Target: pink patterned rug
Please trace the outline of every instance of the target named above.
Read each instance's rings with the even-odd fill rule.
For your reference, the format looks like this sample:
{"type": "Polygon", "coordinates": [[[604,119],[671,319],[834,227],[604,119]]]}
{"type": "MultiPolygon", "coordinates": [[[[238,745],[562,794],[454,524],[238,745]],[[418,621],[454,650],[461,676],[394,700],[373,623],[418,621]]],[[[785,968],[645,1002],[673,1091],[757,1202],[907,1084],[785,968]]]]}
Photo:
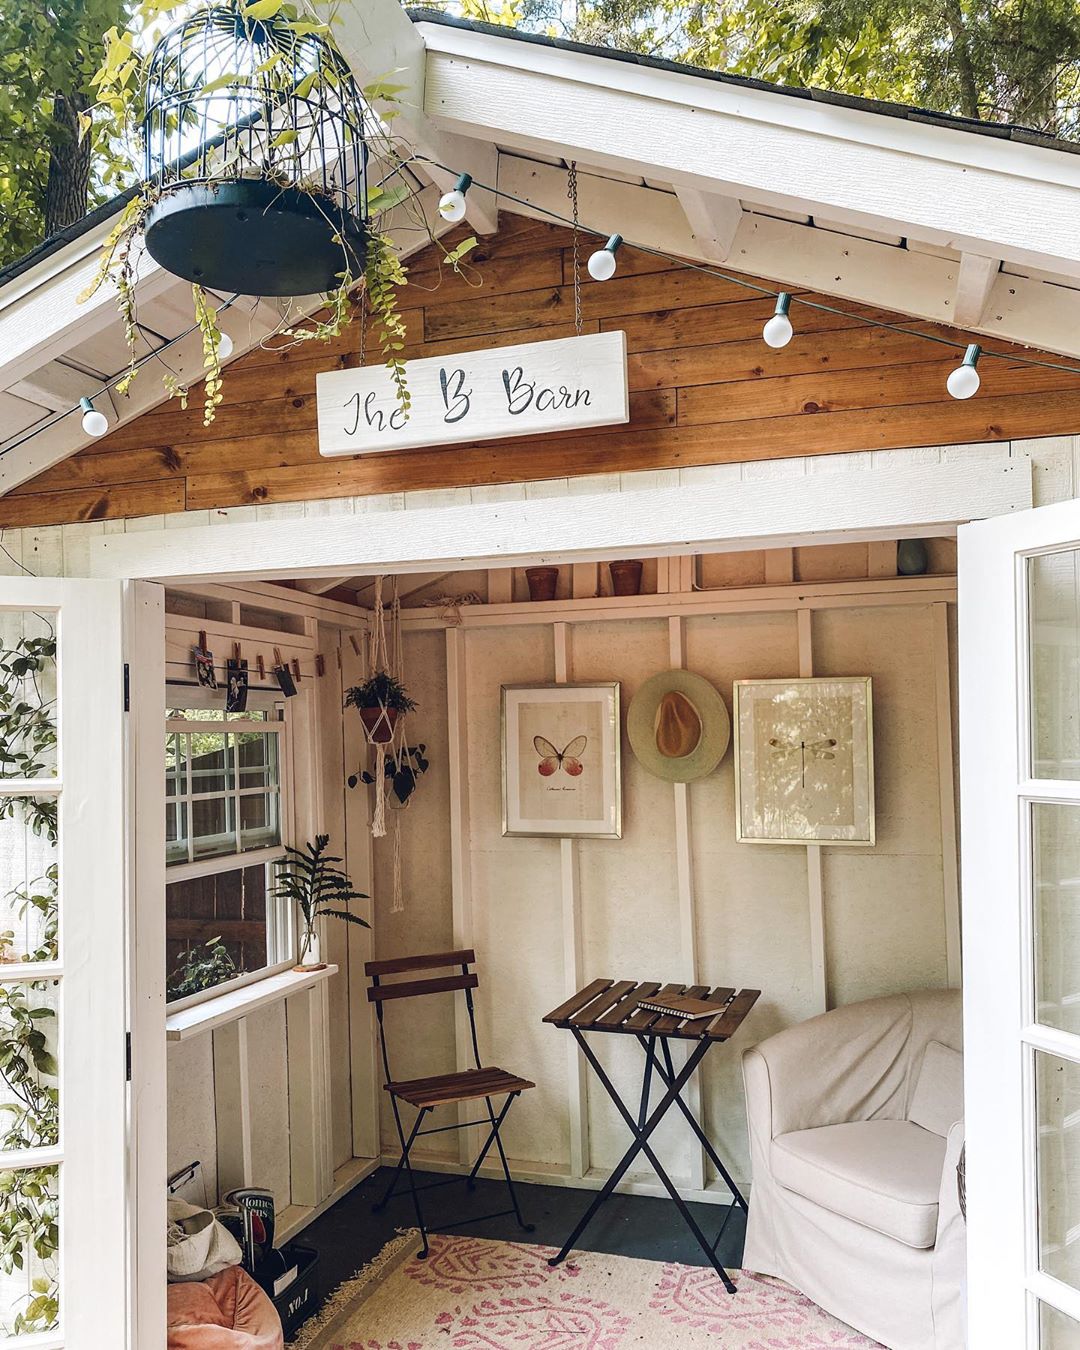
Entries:
{"type": "Polygon", "coordinates": [[[389,1245],[368,1269],[342,1287],[296,1342],[298,1350],[880,1350],[876,1343],[845,1325],[781,1282],[742,1271],[732,1272],[738,1294],[729,1296],[711,1269],[582,1252],[554,1270],[546,1264],[554,1249],[536,1245],[491,1241],[469,1236],[434,1236],[428,1260],[416,1261],[417,1235],[407,1234],[389,1245]]]}

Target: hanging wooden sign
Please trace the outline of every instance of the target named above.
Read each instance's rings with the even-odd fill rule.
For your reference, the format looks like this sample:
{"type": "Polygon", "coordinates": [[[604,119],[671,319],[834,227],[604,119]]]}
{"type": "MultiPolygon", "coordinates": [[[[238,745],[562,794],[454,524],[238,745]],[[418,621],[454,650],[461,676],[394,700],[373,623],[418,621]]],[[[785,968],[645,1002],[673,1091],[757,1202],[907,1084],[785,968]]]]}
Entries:
{"type": "Polygon", "coordinates": [[[626,340],[621,330],[443,357],[427,358],[406,362],[406,379],[412,402],[408,417],[399,405],[389,373],[383,366],[321,372],[317,377],[319,453],[330,457],[514,437],[629,422],[626,340]]]}

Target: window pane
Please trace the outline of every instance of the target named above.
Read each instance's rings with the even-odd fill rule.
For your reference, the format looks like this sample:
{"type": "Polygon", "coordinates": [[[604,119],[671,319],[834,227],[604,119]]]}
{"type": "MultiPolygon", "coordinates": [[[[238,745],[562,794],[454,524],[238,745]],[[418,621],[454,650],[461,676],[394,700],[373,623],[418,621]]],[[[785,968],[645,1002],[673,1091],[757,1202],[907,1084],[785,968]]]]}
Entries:
{"type": "Polygon", "coordinates": [[[8,1062],[0,1064],[0,1152],[55,1146],[59,1140],[59,1089],[57,1072],[58,1018],[57,985],[55,981],[37,981],[30,983],[0,984],[0,1040],[8,1062]]]}
{"type": "Polygon", "coordinates": [[[56,644],[53,625],[48,618],[25,611],[0,612],[0,778],[29,778],[54,777],[56,773],[56,644]]]}
{"type": "Polygon", "coordinates": [[[194,732],[185,735],[188,746],[191,786],[190,791],[194,794],[219,793],[235,787],[232,737],[222,733],[194,732]]]}
{"type": "Polygon", "coordinates": [[[1038,1022],[1080,1034],[1080,806],[1040,803],[1032,806],[1033,898],[1033,920],[1035,939],[1035,987],[1038,1022]]]}
{"type": "Polygon", "coordinates": [[[1080,1324],[1056,1309],[1044,1303],[1040,1303],[1039,1311],[1040,1325],[1040,1334],[1039,1338],[1040,1350],[1080,1350],[1080,1324]]]}
{"type": "Polygon", "coordinates": [[[197,993],[287,957],[288,952],[271,950],[271,930],[276,927],[268,902],[266,865],[256,865],[202,877],[171,883],[166,889],[167,996],[170,1001],[197,993]]]}
{"type": "Polygon", "coordinates": [[[188,790],[186,779],[186,751],[185,738],[178,734],[166,736],[165,772],[165,795],[169,797],[186,794],[188,790]]]}
{"type": "Polygon", "coordinates": [[[188,806],[185,802],[175,803],[166,802],[166,865],[189,861],[188,846],[188,806]]]}
{"type": "Polygon", "coordinates": [[[1036,1052],[1036,1085],[1039,1255],[1041,1270],[1080,1290],[1080,1065],[1043,1052],[1036,1052]]]}
{"type": "Polygon", "coordinates": [[[235,798],[216,798],[194,799],[191,804],[191,825],[193,840],[193,854],[196,859],[231,854],[237,851],[235,812],[235,798]]]}
{"type": "Polygon", "coordinates": [[[57,1325],[59,1295],[58,1272],[59,1223],[58,1168],[48,1168],[0,1171],[0,1229],[14,1232],[11,1241],[0,1246],[0,1333],[20,1335],[51,1330],[57,1325]]]}
{"type": "Polygon", "coordinates": [[[241,851],[271,847],[280,843],[280,829],[278,817],[279,800],[276,794],[245,795],[238,799],[241,825],[241,851]]]}
{"type": "Polygon", "coordinates": [[[275,786],[278,782],[278,736],[274,733],[257,733],[238,733],[236,737],[239,763],[239,785],[241,789],[275,786]]]}
{"type": "Polygon", "coordinates": [[[58,804],[55,798],[0,798],[0,962],[56,960],[58,955],[58,856],[56,847],[58,804]]]}
{"type": "Polygon", "coordinates": [[[1032,772],[1036,778],[1080,779],[1080,570],[1080,552],[1068,550],[1029,559],[1029,590],[1032,703],[1032,772]]]}

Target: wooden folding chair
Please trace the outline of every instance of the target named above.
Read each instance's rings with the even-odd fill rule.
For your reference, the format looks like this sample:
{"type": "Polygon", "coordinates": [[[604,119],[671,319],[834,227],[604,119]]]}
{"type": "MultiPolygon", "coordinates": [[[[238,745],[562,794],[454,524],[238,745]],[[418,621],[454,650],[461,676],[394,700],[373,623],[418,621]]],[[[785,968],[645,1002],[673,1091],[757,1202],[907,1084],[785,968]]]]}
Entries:
{"type": "Polygon", "coordinates": [[[387,1192],[372,1208],[379,1213],[393,1197],[403,1170],[406,1174],[423,1245],[419,1258],[428,1256],[428,1231],[418,1197],[422,1191],[462,1181],[459,1176],[417,1187],[409,1155],[416,1140],[422,1136],[484,1125],[490,1130],[465,1182],[472,1191],[479,1170],[493,1143],[498,1151],[513,1208],[440,1226],[444,1230],[513,1213],[522,1229],[531,1232],[534,1226],[524,1222],[499,1131],[516,1096],[536,1084],[498,1068],[486,1068],[481,1065],[472,990],[478,986],[478,977],[469,967],[475,964],[475,952],[466,949],[365,963],[365,973],[371,980],[367,999],[375,1005],[385,1078],[384,1088],[389,1093],[402,1152],[387,1192]],[[390,1000],[464,990],[469,1022],[475,1067],[458,1072],[407,1081],[396,1081],[391,1072],[384,1019],[384,1004],[390,1000]],[[435,1128],[422,1129],[426,1116],[437,1108],[481,1099],[486,1103],[487,1119],[463,1121],[435,1128]],[[461,973],[383,984],[383,976],[441,969],[458,966],[461,973]],[[403,1102],[418,1111],[408,1135],[403,1125],[400,1106],[403,1102]],[[491,1099],[505,1095],[506,1099],[497,1114],[491,1099]]]}

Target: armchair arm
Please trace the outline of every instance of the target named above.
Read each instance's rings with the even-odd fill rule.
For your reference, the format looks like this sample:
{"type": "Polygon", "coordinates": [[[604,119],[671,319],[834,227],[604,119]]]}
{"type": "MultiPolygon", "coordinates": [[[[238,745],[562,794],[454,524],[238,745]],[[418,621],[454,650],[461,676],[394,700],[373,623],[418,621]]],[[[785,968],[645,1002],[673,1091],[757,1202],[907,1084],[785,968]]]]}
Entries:
{"type": "Polygon", "coordinates": [[[939,1195],[938,1224],[932,1266],[932,1310],[935,1334],[934,1345],[939,1350],[957,1350],[965,1344],[965,1299],[966,1223],[961,1206],[958,1167],[965,1140],[964,1123],[961,1119],[953,1125],[948,1134],[939,1195]]]}
{"type": "Polygon", "coordinates": [[[901,1118],[903,1114],[908,1042],[912,1021],[910,1001],[902,995],[841,1007],[780,1032],[748,1050],[743,1058],[748,1110],[765,1138],[809,1128],[874,1118],[901,1118]]]}

